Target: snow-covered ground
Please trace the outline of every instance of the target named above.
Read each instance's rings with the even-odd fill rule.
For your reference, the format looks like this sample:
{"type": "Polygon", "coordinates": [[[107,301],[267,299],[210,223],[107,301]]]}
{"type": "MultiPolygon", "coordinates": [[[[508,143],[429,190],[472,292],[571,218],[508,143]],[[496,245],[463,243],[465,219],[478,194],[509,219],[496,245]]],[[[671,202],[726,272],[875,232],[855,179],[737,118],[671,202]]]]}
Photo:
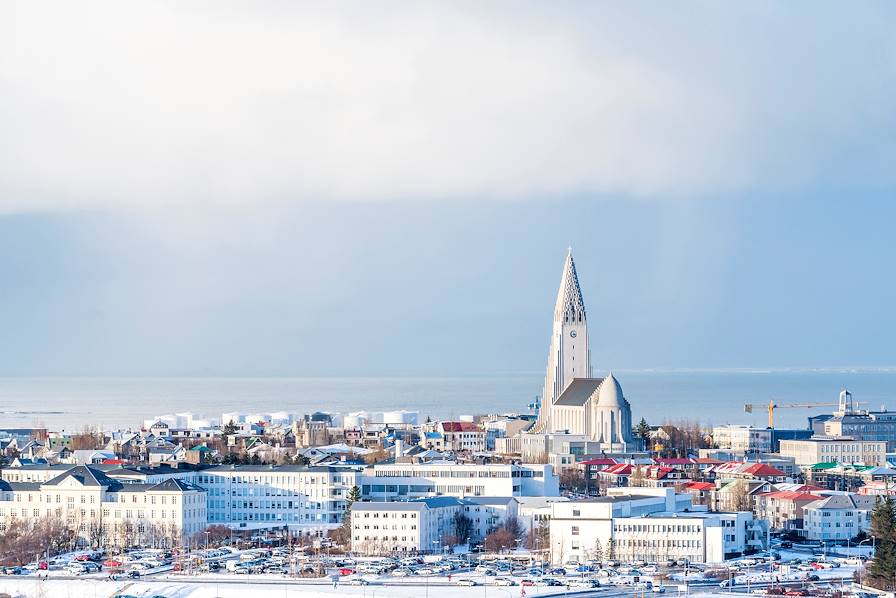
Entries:
{"type": "MultiPolygon", "coordinates": [[[[428,595],[434,598],[471,598],[475,597],[514,598],[521,596],[521,587],[466,587],[444,584],[431,584],[428,589],[420,585],[385,586],[379,585],[357,586],[341,583],[335,588],[331,585],[313,585],[290,582],[286,583],[247,583],[215,581],[210,579],[201,583],[172,581],[136,582],[85,579],[71,580],[50,579],[43,581],[36,578],[23,577],[19,578],[0,578],[0,592],[5,592],[14,597],[43,598],[109,598],[122,595],[144,598],[159,596],[170,598],[374,598],[424,598],[428,595]]],[[[525,596],[538,596],[563,592],[564,588],[534,587],[525,587],[525,596]]]]}

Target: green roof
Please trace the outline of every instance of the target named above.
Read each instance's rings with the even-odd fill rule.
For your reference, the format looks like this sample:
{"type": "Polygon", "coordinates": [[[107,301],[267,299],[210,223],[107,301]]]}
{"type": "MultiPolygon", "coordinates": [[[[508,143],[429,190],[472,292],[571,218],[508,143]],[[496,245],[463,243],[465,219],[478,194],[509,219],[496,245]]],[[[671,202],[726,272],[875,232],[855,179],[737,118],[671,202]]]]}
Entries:
{"type": "Polygon", "coordinates": [[[810,466],[809,468],[813,470],[829,469],[838,467],[840,464],[836,462],[821,462],[810,466]]]}
{"type": "Polygon", "coordinates": [[[209,447],[202,445],[198,445],[200,446],[193,447],[189,450],[194,451],[209,452],[211,449],[209,447]]]}

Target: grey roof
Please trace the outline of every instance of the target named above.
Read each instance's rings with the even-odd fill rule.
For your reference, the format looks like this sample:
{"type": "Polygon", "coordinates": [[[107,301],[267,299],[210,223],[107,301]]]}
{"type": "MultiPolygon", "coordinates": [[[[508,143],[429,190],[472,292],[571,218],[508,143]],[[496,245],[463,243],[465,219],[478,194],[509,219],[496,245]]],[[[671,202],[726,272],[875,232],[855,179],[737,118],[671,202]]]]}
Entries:
{"type": "Polygon", "coordinates": [[[96,487],[107,487],[119,484],[119,482],[113,480],[107,476],[101,471],[92,467],[84,465],[70,467],[70,469],[46,482],[45,485],[57,485],[65,480],[73,477],[79,481],[83,486],[96,487]]]}
{"type": "Polygon", "coordinates": [[[39,491],[41,483],[31,482],[8,482],[4,480],[0,480],[0,490],[7,491],[39,491]]]}
{"type": "Polygon", "coordinates": [[[189,491],[205,491],[199,487],[179,479],[169,478],[169,479],[154,485],[147,491],[167,491],[165,492],[176,491],[184,492],[189,491]]]}
{"type": "Polygon", "coordinates": [[[247,472],[307,472],[330,473],[340,473],[346,471],[346,467],[324,466],[277,465],[219,465],[208,468],[206,471],[211,472],[228,471],[247,472]]]}
{"type": "Polygon", "coordinates": [[[486,505],[507,505],[516,500],[516,497],[464,497],[465,502],[486,505]]]}
{"type": "Polygon", "coordinates": [[[418,512],[426,508],[425,504],[418,502],[396,501],[392,502],[356,502],[352,504],[352,512],[363,511],[413,511],[418,512]]]}
{"type": "Polygon", "coordinates": [[[435,497],[422,498],[405,501],[393,501],[357,502],[352,505],[352,510],[379,511],[420,511],[424,508],[436,508],[456,506],[461,506],[469,503],[465,500],[454,497],[443,496],[435,497]]]}
{"type": "Polygon", "coordinates": [[[47,463],[44,462],[40,463],[25,463],[20,466],[7,466],[2,469],[23,470],[39,471],[46,470],[55,470],[64,471],[69,469],[73,466],[70,464],[55,464],[51,465],[47,463]]]}
{"type": "Polygon", "coordinates": [[[589,398],[597,392],[603,382],[603,378],[575,378],[570,383],[563,391],[555,402],[554,405],[583,406],[589,398]]]}
{"type": "Polygon", "coordinates": [[[843,494],[834,494],[822,499],[809,503],[803,508],[810,509],[872,509],[875,505],[876,497],[869,495],[843,494]]]}

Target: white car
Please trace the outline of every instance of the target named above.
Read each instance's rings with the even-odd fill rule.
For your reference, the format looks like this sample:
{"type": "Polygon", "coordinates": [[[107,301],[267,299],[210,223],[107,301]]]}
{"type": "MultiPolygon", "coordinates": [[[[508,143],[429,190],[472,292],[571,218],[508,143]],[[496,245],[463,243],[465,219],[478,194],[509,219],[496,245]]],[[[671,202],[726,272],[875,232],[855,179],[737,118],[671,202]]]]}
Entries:
{"type": "Polygon", "coordinates": [[[362,578],[356,578],[349,581],[350,585],[357,586],[363,586],[370,585],[368,581],[362,578]]]}
{"type": "Polygon", "coordinates": [[[474,586],[478,585],[476,581],[471,579],[465,578],[466,579],[461,579],[457,581],[457,585],[462,586],[474,586]]]}
{"type": "Polygon", "coordinates": [[[494,585],[499,586],[513,586],[517,585],[516,581],[506,578],[498,578],[494,580],[494,585]]]}

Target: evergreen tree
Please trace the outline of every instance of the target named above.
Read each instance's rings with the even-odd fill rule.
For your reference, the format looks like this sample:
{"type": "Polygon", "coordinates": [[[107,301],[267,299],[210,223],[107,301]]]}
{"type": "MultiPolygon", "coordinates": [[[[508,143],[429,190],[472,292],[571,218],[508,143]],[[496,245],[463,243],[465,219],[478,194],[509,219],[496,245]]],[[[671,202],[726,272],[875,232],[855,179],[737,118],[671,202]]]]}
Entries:
{"type": "Polygon", "coordinates": [[[236,434],[238,430],[238,427],[232,419],[222,428],[222,433],[225,437],[236,434]]]}
{"type": "Polygon", "coordinates": [[[871,515],[871,534],[875,539],[876,547],[874,557],[867,569],[868,581],[872,586],[881,589],[890,589],[896,587],[896,509],[892,498],[888,496],[881,500],[879,499],[871,515]]]}
{"type": "Polygon", "coordinates": [[[604,559],[603,548],[599,537],[596,537],[594,547],[592,553],[592,558],[599,563],[602,563],[604,559]]]}
{"type": "Polygon", "coordinates": [[[649,425],[643,417],[637,425],[635,429],[636,436],[644,440],[646,446],[651,434],[651,429],[649,425]]]}
{"type": "Polygon", "coordinates": [[[353,485],[348,494],[347,499],[347,509],[351,509],[352,504],[361,500],[361,491],[358,485],[353,485]]]}

